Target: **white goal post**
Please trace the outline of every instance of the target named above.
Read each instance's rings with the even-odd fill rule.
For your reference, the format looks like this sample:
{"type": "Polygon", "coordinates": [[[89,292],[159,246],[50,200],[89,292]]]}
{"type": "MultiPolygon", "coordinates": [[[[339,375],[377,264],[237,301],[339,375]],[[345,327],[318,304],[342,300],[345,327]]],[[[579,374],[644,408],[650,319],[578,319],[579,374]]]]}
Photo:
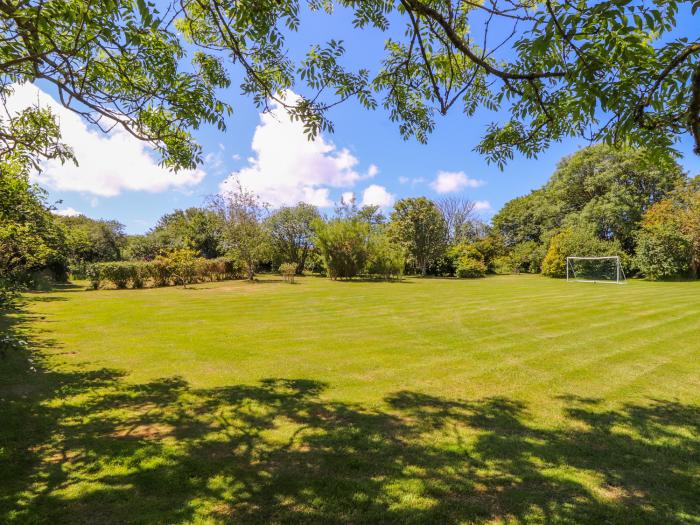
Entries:
{"type": "Polygon", "coordinates": [[[617,284],[624,284],[626,280],[619,256],[587,257],[579,257],[574,256],[566,258],[566,276],[567,282],[587,282],[617,284]]]}

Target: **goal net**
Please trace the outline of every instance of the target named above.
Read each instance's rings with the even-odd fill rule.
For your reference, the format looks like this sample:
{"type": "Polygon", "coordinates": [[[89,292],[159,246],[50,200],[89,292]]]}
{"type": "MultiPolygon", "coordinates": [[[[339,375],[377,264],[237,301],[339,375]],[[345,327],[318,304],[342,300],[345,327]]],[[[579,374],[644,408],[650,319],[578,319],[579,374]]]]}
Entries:
{"type": "Polygon", "coordinates": [[[566,262],[566,273],[567,281],[587,282],[621,284],[625,282],[625,276],[621,265],[619,256],[608,256],[606,257],[567,257],[566,262]]]}

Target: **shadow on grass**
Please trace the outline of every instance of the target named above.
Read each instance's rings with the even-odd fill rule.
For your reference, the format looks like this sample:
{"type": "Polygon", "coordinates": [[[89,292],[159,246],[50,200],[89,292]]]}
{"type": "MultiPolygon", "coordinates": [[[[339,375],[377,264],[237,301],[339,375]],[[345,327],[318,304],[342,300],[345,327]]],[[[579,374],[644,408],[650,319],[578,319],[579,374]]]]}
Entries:
{"type": "Polygon", "coordinates": [[[360,277],[355,277],[353,278],[345,279],[339,278],[335,280],[335,282],[344,283],[379,283],[402,284],[413,284],[404,278],[400,279],[386,279],[382,278],[360,277]]]}
{"type": "Polygon", "coordinates": [[[70,282],[64,283],[53,283],[45,289],[33,289],[26,292],[26,295],[31,296],[39,296],[43,294],[59,292],[70,292],[81,291],[85,289],[85,286],[78,285],[74,283],[70,282]]]}
{"type": "MultiPolygon", "coordinates": [[[[502,521],[552,523],[695,523],[700,517],[700,408],[662,399],[608,410],[595,398],[562,397],[564,424],[556,428],[536,426],[524,402],[502,397],[471,401],[446,399],[406,390],[389,396],[383,409],[325,399],[326,384],[309,379],[270,378],[255,384],[196,390],[181,378],[172,377],[141,384],[129,383],[119,370],[68,371],[50,368],[41,355],[54,342],[29,342],[12,347],[0,367],[0,523],[187,523],[199,521],[233,523],[446,523],[502,521]]],[[[0,320],[4,332],[20,334],[27,317],[0,320]]]]}
{"type": "Polygon", "coordinates": [[[25,295],[20,302],[22,306],[30,302],[46,303],[53,302],[60,302],[69,300],[66,297],[53,295],[42,295],[34,293],[25,293],[25,295]]]}

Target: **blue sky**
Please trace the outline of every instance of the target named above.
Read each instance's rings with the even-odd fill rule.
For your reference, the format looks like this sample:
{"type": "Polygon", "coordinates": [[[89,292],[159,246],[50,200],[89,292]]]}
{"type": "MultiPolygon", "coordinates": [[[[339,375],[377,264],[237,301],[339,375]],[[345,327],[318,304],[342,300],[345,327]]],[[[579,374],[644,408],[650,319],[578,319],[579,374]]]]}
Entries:
{"type": "MultiPolygon", "coordinates": [[[[201,205],[206,197],[220,190],[220,186],[232,173],[238,173],[268,200],[280,202],[306,193],[315,202],[338,201],[342,193],[353,192],[361,202],[365,191],[371,186],[366,198],[390,204],[392,199],[420,195],[436,198],[451,195],[463,196],[480,203],[482,217],[487,219],[507,201],[542,185],[552,173],[558,160],[585,145],[582,140],[571,140],[555,145],[536,160],[517,157],[502,171],[486,162],[473,150],[488,124],[499,116],[483,111],[468,119],[457,109],[439,119],[427,146],[412,140],[404,141],[384,110],[366,111],[352,100],[335,108],[330,115],[336,132],[308,148],[299,142],[295,128],[268,120],[264,123],[251,101],[239,95],[235,71],[233,88],[220,94],[234,105],[234,111],[225,134],[207,127],[194,134],[203,146],[207,160],[198,172],[176,175],[157,173],[143,146],[122,143],[120,137],[101,137],[75,122],[66,137],[82,142],[83,160],[80,145],[75,144],[81,166],[58,169],[50,166],[40,182],[48,189],[52,201],[61,201],[59,209],[79,211],[91,217],[116,219],[123,223],[129,233],[141,233],[152,227],[160,216],[176,208],[201,205]],[[298,175],[295,162],[313,165],[308,174],[298,175]],[[313,186],[306,185],[300,178],[314,179],[313,186]],[[439,185],[437,181],[439,172],[444,172],[439,185]],[[130,157],[138,158],[140,162],[130,162],[130,157]]],[[[344,40],[348,53],[347,66],[377,68],[378,63],[366,63],[368,57],[380,58],[386,35],[375,30],[353,31],[350,16],[341,11],[335,17],[305,13],[300,32],[290,37],[288,43],[292,56],[300,57],[311,44],[332,38],[344,40]]],[[[690,140],[686,138],[679,148],[684,155],[681,164],[692,174],[700,173],[700,157],[693,155],[690,140]]],[[[679,30],[691,33],[692,16],[686,18],[679,30]]],[[[70,123],[70,116],[62,116],[62,122],[70,123]]],[[[48,87],[37,85],[51,95],[48,87]]]]}

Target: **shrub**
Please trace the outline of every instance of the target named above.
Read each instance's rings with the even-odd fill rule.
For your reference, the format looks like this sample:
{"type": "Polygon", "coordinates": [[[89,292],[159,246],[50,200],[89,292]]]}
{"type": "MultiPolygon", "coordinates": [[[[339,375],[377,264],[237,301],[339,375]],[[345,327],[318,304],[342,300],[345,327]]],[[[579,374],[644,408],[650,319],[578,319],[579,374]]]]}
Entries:
{"type": "Polygon", "coordinates": [[[285,281],[285,282],[294,283],[295,274],[296,274],[297,265],[293,263],[284,263],[280,265],[279,270],[285,281]]]}
{"type": "Polygon", "coordinates": [[[345,219],[338,218],[327,222],[318,221],[315,223],[316,235],[316,243],[323,258],[328,274],[332,279],[343,278],[351,278],[360,274],[365,268],[368,256],[369,225],[355,218],[345,219]]]}
{"type": "Polygon", "coordinates": [[[27,279],[28,287],[33,290],[44,291],[50,291],[57,281],[52,270],[45,268],[46,269],[37,270],[30,273],[27,279]]]}
{"type": "Polygon", "coordinates": [[[242,272],[235,259],[224,257],[209,260],[192,256],[192,250],[180,249],[165,255],[161,255],[152,261],[129,261],[98,263],[87,265],[85,271],[93,289],[98,289],[103,281],[111,282],[118,288],[126,288],[130,283],[133,288],[142,288],[150,283],[154,286],[166,286],[174,283],[184,285],[203,280],[216,280],[240,277],[242,272]]]}
{"type": "Polygon", "coordinates": [[[195,278],[199,283],[206,280],[213,281],[215,280],[214,264],[211,263],[211,260],[202,258],[195,258],[195,278]]]}
{"type": "Polygon", "coordinates": [[[146,262],[133,262],[132,281],[132,288],[143,288],[146,280],[150,277],[150,263],[146,262]]]}
{"type": "Polygon", "coordinates": [[[483,262],[487,268],[487,272],[495,273],[495,259],[506,254],[506,250],[503,239],[501,236],[495,233],[489,233],[489,234],[473,242],[471,246],[481,255],[476,258],[483,262]]]}
{"type": "Polygon", "coordinates": [[[130,262],[106,262],[102,263],[99,263],[101,279],[112,282],[117,288],[122,289],[126,288],[134,276],[134,263],[130,262]]]}
{"type": "Polygon", "coordinates": [[[170,284],[173,274],[173,265],[171,260],[167,257],[163,255],[159,255],[150,263],[149,270],[150,276],[153,280],[153,284],[158,287],[167,286],[170,284]]]}
{"type": "Polygon", "coordinates": [[[427,269],[427,274],[438,276],[453,276],[455,275],[457,260],[448,254],[449,246],[445,252],[445,253],[433,260],[429,265],[427,269]]]}
{"type": "Polygon", "coordinates": [[[244,277],[244,266],[238,258],[228,256],[226,257],[220,257],[211,261],[215,261],[215,269],[218,279],[222,280],[225,279],[239,279],[244,277]]]}
{"type": "Polygon", "coordinates": [[[641,271],[651,278],[660,278],[687,275],[697,279],[700,269],[700,176],[678,187],[668,198],[656,203],[648,209],[643,218],[642,229],[637,238],[637,261],[641,271]]]}
{"type": "Polygon", "coordinates": [[[85,276],[90,282],[90,286],[95,290],[99,288],[102,279],[102,275],[101,268],[99,264],[88,264],[85,269],[85,276]]]}
{"type": "Polygon", "coordinates": [[[196,276],[197,264],[196,252],[189,248],[180,248],[170,252],[167,257],[171,263],[172,271],[172,276],[177,285],[182,283],[183,287],[194,282],[196,276]]]}
{"type": "Polygon", "coordinates": [[[87,270],[90,264],[83,261],[72,262],[69,266],[68,271],[72,279],[90,279],[87,275],[87,270]]]}
{"type": "Polygon", "coordinates": [[[643,230],[637,235],[637,247],[636,262],[641,272],[650,279],[659,279],[686,275],[690,273],[691,246],[687,238],[678,231],[668,228],[657,227],[653,229],[643,230]]]}
{"type": "Polygon", "coordinates": [[[388,280],[395,278],[400,279],[403,274],[405,261],[405,252],[399,245],[392,243],[386,235],[379,233],[374,235],[370,238],[368,259],[367,266],[367,272],[372,275],[376,275],[388,280]]]}
{"type": "Polygon", "coordinates": [[[506,255],[501,255],[494,258],[493,262],[493,266],[496,273],[515,273],[517,274],[522,272],[537,273],[540,269],[546,250],[543,246],[533,241],[525,241],[511,247],[506,255]]]}
{"type": "MultiPolygon", "coordinates": [[[[476,244],[468,241],[463,241],[449,247],[445,255],[452,260],[452,265],[454,269],[454,274],[458,277],[466,277],[468,276],[463,274],[475,271],[478,273],[478,268],[485,267],[485,271],[489,271],[489,266],[486,262],[484,256],[476,244]],[[477,261],[482,264],[476,264],[467,260],[472,260],[477,261]],[[462,276],[459,269],[462,265],[462,276]],[[468,272],[466,268],[470,269],[468,272]]],[[[483,275],[469,275],[468,277],[480,277],[483,275]]]]}
{"type": "Polygon", "coordinates": [[[468,256],[465,256],[459,259],[456,269],[456,274],[458,278],[476,278],[485,277],[487,270],[487,266],[483,261],[477,258],[468,256]]]}
{"type": "Polygon", "coordinates": [[[493,262],[494,268],[495,273],[500,274],[504,274],[519,273],[520,269],[514,262],[514,260],[509,256],[500,256],[495,258],[493,262]]]}
{"type": "Polygon", "coordinates": [[[326,275],[326,267],[325,269],[323,258],[318,250],[314,248],[309,253],[306,258],[305,263],[304,271],[316,274],[322,275],[326,275]]]}
{"type": "Polygon", "coordinates": [[[243,273],[243,269],[238,260],[232,257],[218,257],[220,258],[210,259],[197,258],[195,262],[195,267],[196,279],[200,281],[208,280],[211,281],[238,278],[242,277],[243,273]]]}
{"type": "Polygon", "coordinates": [[[599,256],[624,255],[618,242],[599,239],[589,228],[578,228],[567,228],[552,237],[545,257],[542,263],[542,274],[552,277],[564,277],[566,273],[566,258],[572,256],[599,256]]]}

